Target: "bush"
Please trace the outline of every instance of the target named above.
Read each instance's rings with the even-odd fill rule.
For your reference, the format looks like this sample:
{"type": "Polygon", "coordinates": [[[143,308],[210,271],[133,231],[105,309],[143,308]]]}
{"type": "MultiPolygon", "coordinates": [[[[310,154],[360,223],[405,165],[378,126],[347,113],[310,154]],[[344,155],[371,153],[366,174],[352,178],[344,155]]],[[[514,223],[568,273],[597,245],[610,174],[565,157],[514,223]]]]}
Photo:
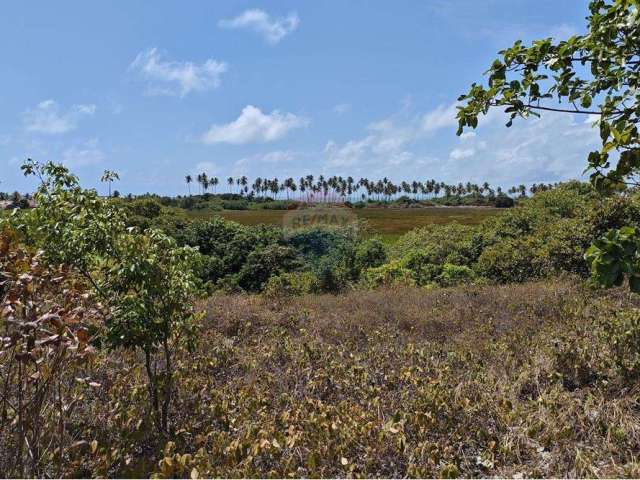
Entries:
{"type": "Polygon", "coordinates": [[[301,268],[302,263],[296,251],[292,247],[275,244],[271,244],[263,247],[257,248],[248,255],[238,274],[238,285],[244,290],[250,292],[259,292],[270,277],[285,272],[291,272],[301,268]]]}
{"type": "Polygon", "coordinates": [[[228,210],[249,210],[249,202],[243,199],[241,200],[223,200],[221,204],[223,209],[228,210]]]}
{"type": "Polygon", "coordinates": [[[367,269],[362,276],[362,285],[368,288],[375,288],[385,286],[392,286],[396,285],[413,286],[416,284],[414,277],[413,272],[405,267],[401,261],[393,260],[381,266],[367,269]]]}
{"type": "Polygon", "coordinates": [[[442,286],[447,287],[455,286],[470,282],[475,279],[475,274],[473,270],[466,266],[462,266],[445,263],[442,268],[442,272],[437,278],[438,283],[442,286]]]}
{"type": "Polygon", "coordinates": [[[270,277],[266,284],[263,294],[268,298],[276,298],[298,296],[305,294],[312,293],[319,290],[318,280],[312,272],[297,272],[295,273],[282,273],[276,276],[270,277]]]}
{"type": "Polygon", "coordinates": [[[366,269],[380,266],[386,261],[387,257],[386,247],[384,243],[377,238],[373,238],[365,240],[358,245],[355,252],[355,266],[358,271],[366,270],[366,269]]]}
{"type": "Polygon", "coordinates": [[[148,219],[153,219],[159,216],[162,210],[162,206],[157,200],[153,199],[138,199],[140,200],[135,200],[126,204],[126,208],[132,215],[144,217],[148,219]]]}
{"type": "Polygon", "coordinates": [[[474,266],[475,271],[479,275],[500,283],[519,282],[540,277],[542,273],[536,253],[540,245],[535,239],[520,240],[516,239],[506,239],[485,249],[474,266]]]}
{"type": "Polygon", "coordinates": [[[431,284],[435,282],[437,278],[442,272],[442,264],[435,264],[431,262],[431,257],[427,252],[419,250],[413,250],[405,254],[401,261],[401,265],[410,271],[414,280],[416,285],[423,286],[431,284]]]}
{"type": "Polygon", "coordinates": [[[426,255],[428,263],[437,264],[442,264],[446,262],[460,264],[471,264],[477,255],[477,249],[474,245],[474,235],[476,231],[475,227],[452,223],[447,225],[432,225],[411,231],[400,238],[390,249],[390,258],[400,259],[410,252],[421,251],[426,255]]]}
{"type": "Polygon", "coordinates": [[[507,196],[503,194],[504,195],[497,195],[494,201],[494,206],[498,208],[510,208],[514,206],[515,202],[512,198],[507,196]]]}

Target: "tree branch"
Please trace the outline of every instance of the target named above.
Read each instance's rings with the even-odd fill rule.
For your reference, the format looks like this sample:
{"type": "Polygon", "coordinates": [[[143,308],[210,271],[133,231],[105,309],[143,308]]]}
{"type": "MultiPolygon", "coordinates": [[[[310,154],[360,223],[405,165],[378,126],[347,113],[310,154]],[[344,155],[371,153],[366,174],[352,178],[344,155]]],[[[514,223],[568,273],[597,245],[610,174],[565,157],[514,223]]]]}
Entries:
{"type": "MultiPolygon", "coordinates": [[[[565,113],[589,114],[592,115],[606,115],[601,111],[594,111],[575,109],[566,109],[547,107],[529,104],[522,105],[524,108],[565,113]]],[[[490,103],[490,106],[498,107],[503,106],[514,106],[510,103],[505,104],[495,103],[490,103]]],[[[610,111],[606,114],[620,114],[624,111],[617,110],[610,111]]]]}

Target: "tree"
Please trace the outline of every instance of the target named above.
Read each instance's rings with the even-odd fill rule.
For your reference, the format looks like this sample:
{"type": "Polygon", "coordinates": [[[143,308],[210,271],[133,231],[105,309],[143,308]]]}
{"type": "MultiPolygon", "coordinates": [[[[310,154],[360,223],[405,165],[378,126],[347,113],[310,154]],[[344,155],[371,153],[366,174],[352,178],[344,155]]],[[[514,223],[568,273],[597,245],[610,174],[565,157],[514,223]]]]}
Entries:
{"type": "Polygon", "coordinates": [[[68,428],[73,405],[80,401],[84,392],[75,387],[80,384],[85,388],[97,388],[101,386],[86,376],[86,365],[96,351],[90,344],[89,327],[99,325],[105,314],[91,302],[85,293],[88,287],[62,265],[43,265],[41,255],[33,252],[20,242],[18,233],[8,225],[0,225],[0,324],[3,333],[0,339],[0,371],[2,375],[0,430],[0,474],[4,477],[60,477],[63,473],[62,465],[69,447],[76,439],[72,428],[68,428]]]}
{"type": "MultiPolygon", "coordinates": [[[[603,193],[623,190],[626,185],[637,185],[640,172],[640,139],[638,131],[640,120],[640,11],[640,2],[636,0],[590,0],[587,33],[557,42],[550,38],[534,41],[528,47],[518,40],[509,48],[500,52],[501,58],[495,60],[487,72],[488,86],[473,84],[468,92],[458,98],[465,103],[458,108],[458,135],[462,134],[465,127],[477,128],[479,115],[485,114],[493,107],[503,108],[510,118],[506,124],[509,128],[516,117],[528,118],[548,111],[569,114],[591,115],[595,117],[594,127],[600,129],[601,149],[588,153],[587,166],[592,183],[603,193]]],[[[592,263],[592,272],[596,280],[605,285],[609,283],[602,267],[592,263]]],[[[631,288],[640,292],[640,278],[636,278],[638,267],[629,272],[631,288]]],[[[612,269],[627,271],[623,266],[628,259],[621,256],[609,264],[612,269]]],[[[617,235],[611,234],[607,241],[616,242],[631,232],[617,235]]],[[[593,249],[587,258],[598,258],[593,249]]]]}
{"type": "Polygon", "coordinates": [[[192,337],[193,323],[197,318],[193,305],[194,298],[199,291],[194,272],[197,252],[189,247],[178,248],[173,239],[158,231],[150,229],[142,232],[126,227],[124,213],[118,205],[100,199],[95,191],[82,189],[77,178],[63,166],[50,163],[42,164],[29,160],[21,167],[26,175],[35,175],[42,180],[35,196],[37,206],[15,219],[11,219],[30,242],[42,251],[43,260],[49,265],[64,265],[81,275],[91,285],[95,298],[108,308],[111,314],[106,322],[106,340],[111,347],[141,350],[144,354],[153,423],[161,434],[168,432],[172,396],[173,352],[192,337]]]}
{"type": "Polygon", "coordinates": [[[186,175],[185,178],[186,184],[187,182],[189,192],[189,196],[191,196],[190,184],[192,183],[193,179],[191,175],[186,175]]]}
{"type": "Polygon", "coordinates": [[[119,176],[116,171],[105,170],[101,178],[101,182],[107,182],[108,184],[108,196],[111,197],[111,185],[113,181],[118,180],[119,180],[119,176]]]}

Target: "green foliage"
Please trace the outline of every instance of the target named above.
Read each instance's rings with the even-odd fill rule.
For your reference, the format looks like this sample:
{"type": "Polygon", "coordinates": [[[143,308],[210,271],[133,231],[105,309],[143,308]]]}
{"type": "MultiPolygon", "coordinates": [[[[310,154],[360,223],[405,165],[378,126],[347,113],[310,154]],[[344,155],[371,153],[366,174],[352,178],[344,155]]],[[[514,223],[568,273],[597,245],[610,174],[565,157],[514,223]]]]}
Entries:
{"type": "MultiPolygon", "coordinates": [[[[487,87],[473,83],[469,92],[458,99],[467,102],[458,110],[459,136],[466,127],[477,128],[479,114],[486,114],[492,107],[505,107],[505,113],[510,114],[509,128],[516,117],[539,116],[539,111],[589,114],[598,117],[593,126],[600,130],[601,148],[588,154],[586,171],[591,171],[591,183],[604,193],[623,190],[628,184],[637,185],[635,178],[640,172],[640,138],[638,130],[640,115],[638,88],[640,84],[640,60],[637,47],[640,42],[640,9],[636,0],[590,0],[587,32],[556,43],[550,38],[535,41],[527,47],[519,40],[511,47],[500,52],[501,58],[495,60],[487,72],[489,78],[487,87]],[[563,105],[546,104],[553,98],[563,105]]],[[[630,286],[636,292],[638,288],[634,269],[620,252],[627,249],[630,243],[636,243],[622,234],[613,232],[602,238],[588,255],[594,270],[594,278],[607,287],[622,282],[622,271],[631,274],[630,286]],[[606,248],[610,259],[596,253],[606,248]]]]}
{"type": "Polygon", "coordinates": [[[263,293],[265,297],[274,299],[298,296],[315,292],[319,290],[318,280],[312,272],[302,272],[290,273],[286,272],[278,275],[270,277],[264,289],[263,293]]]}
{"type": "Polygon", "coordinates": [[[241,199],[243,200],[223,200],[221,203],[222,208],[226,210],[248,210],[250,206],[247,200],[241,199]]]}
{"type": "Polygon", "coordinates": [[[172,350],[178,347],[179,339],[191,337],[194,315],[193,300],[198,291],[193,271],[195,252],[188,247],[178,248],[174,240],[159,231],[149,230],[139,234],[134,228],[125,228],[125,216],[116,203],[100,199],[94,191],[81,189],[77,180],[65,167],[48,163],[43,165],[30,161],[22,167],[26,175],[37,175],[42,182],[35,196],[37,206],[19,218],[19,227],[32,244],[42,250],[45,261],[54,264],[63,264],[73,268],[91,283],[97,300],[105,304],[112,312],[106,326],[105,339],[112,348],[140,349],[144,353],[149,385],[150,400],[156,426],[161,431],[167,432],[172,394],[172,350]],[[159,353],[163,365],[158,368],[156,357],[159,353]]]}
{"type": "Polygon", "coordinates": [[[397,285],[412,286],[416,284],[412,271],[405,267],[401,261],[397,260],[393,260],[379,267],[370,268],[362,273],[362,284],[367,288],[375,288],[383,286],[392,286],[397,285]]]}
{"type": "Polygon", "coordinates": [[[431,225],[408,233],[399,239],[390,249],[390,258],[401,258],[411,252],[419,250],[427,256],[428,263],[437,264],[451,263],[464,264],[473,261],[476,254],[473,244],[473,238],[476,231],[474,227],[452,223],[447,225],[431,225]]]}
{"type": "Polygon", "coordinates": [[[486,114],[491,107],[505,107],[505,112],[510,114],[509,127],[516,117],[539,116],[538,110],[558,110],[570,113],[587,113],[600,116],[595,125],[599,127],[602,144],[601,150],[590,153],[588,160],[594,185],[605,188],[617,186],[640,171],[640,151],[637,125],[640,121],[640,114],[637,107],[638,98],[636,90],[640,82],[639,60],[636,45],[640,44],[640,31],[637,27],[640,19],[637,2],[633,0],[608,1],[602,0],[590,0],[587,33],[557,42],[550,38],[537,40],[527,47],[519,40],[513,46],[500,52],[501,58],[495,60],[487,72],[488,87],[473,84],[469,92],[459,98],[467,103],[458,111],[459,135],[466,126],[476,128],[479,114],[486,114]],[[544,103],[552,98],[567,105],[564,109],[544,103]],[[611,162],[610,151],[619,151],[619,160],[614,166],[611,162]]]}
{"type": "Polygon", "coordinates": [[[475,273],[470,267],[445,263],[442,268],[442,272],[437,279],[439,284],[446,287],[455,286],[471,282],[475,279],[475,273]]]}
{"type": "Polygon", "coordinates": [[[604,338],[610,346],[614,362],[619,374],[623,378],[632,383],[635,383],[640,375],[640,310],[636,309],[630,310],[620,310],[614,313],[608,321],[603,322],[604,338]]]}
{"type": "Polygon", "coordinates": [[[387,257],[386,245],[379,238],[372,238],[362,241],[357,247],[355,253],[355,268],[359,271],[365,270],[368,268],[377,267],[381,265],[386,261],[387,257]]]}
{"type": "Polygon", "coordinates": [[[227,221],[220,217],[214,217],[211,221],[203,222],[195,222],[185,228],[182,237],[182,243],[197,248],[201,254],[214,259],[207,263],[216,267],[200,270],[203,281],[218,282],[221,278],[239,273],[252,252],[280,242],[283,234],[273,227],[247,227],[234,222],[227,221]]]}
{"type": "Polygon", "coordinates": [[[633,292],[640,293],[640,238],[635,227],[624,227],[617,230],[612,230],[594,243],[585,254],[585,258],[591,265],[593,279],[605,287],[620,286],[628,276],[629,286],[633,292]]]}
{"type": "Polygon", "coordinates": [[[248,292],[260,292],[270,277],[278,275],[285,272],[290,272],[298,270],[302,268],[302,262],[295,249],[289,246],[275,244],[271,244],[254,250],[248,255],[245,262],[238,273],[237,280],[239,287],[248,292]]]}
{"type": "Polygon", "coordinates": [[[543,275],[540,263],[536,253],[542,244],[538,239],[529,238],[525,239],[505,239],[486,248],[480,256],[474,268],[482,276],[500,283],[521,282],[531,279],[538,278],[543,275]]]}
{"type": "Polygon", "coordinates": [[[155,199],[145,198],[147,199],[140,199],[125,203],[127,209],[131,214],[140,216],[145,217],[149,219],[153,219],[159,216],[162,210],[162,205],[155,199]]]}

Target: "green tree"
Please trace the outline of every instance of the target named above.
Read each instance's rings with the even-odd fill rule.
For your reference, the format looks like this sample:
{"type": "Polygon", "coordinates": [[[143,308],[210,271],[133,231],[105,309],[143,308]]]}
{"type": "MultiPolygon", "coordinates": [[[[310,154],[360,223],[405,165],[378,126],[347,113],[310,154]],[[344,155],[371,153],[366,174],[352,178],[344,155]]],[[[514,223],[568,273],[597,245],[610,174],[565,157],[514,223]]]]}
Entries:
{"type": "Polygon", "coordinates": [[[63,166],[51,163],[41,164],[29,160],[21,167],[26,175],[36,175],[42,180],[35,196],[37,206],[14,220],[29,241],[42,251],[44,260],[53,265],[68,265],[89,281],[101,303],[110,309],[111,315],[105,323],[105,337],[110,348],[123,348],[143,351],[145,360],[152,417],[158,432],[168,432],[173,386],[173,353],[193,339],[193,326],[197,317],[192,303],[199,290],[193,271],[198,252],[188,247],[179,248],[173,239],[158,231],[150,229],[141,234],[134,228],[126,228],[124,214],[117,205],[100,198],[95,191],[82,189],[76,177],[63,166]]]}
{"type": "Polygon", "coordinates": [[[108,184],[108,196],[111,197],[111,185],[113,181],[118,180],[119,180],[119,176],[117,172],[108,170],[105,170],[101,178],[101,182],[107,182],[108,184]]]}
{"type": "MultiPolygon", "coordinates": [[[[487,85],[473,84],[468,92],[458,99],[463,102],[457,114],[459,136],[466,127],[477,128],[478,118],[494,107],[503,108],[509,116],[508,128],[516,117],[540,116],[540,112],[548,111],[570,114],[591,115],[596,118],[594,125],[600,131],[601,149],[590,152],[587,159],[587,167],[592,183],[604,193],[623,190],[627,185],[637,186],[640,173],[640,138],[638,132],[640,117],[640,2],[636,0],[590,0],[587,34],[572,36],[566,40],[559,41],[549,38],[534,41],[529,46],[518,40],[510,48],[503,50],[487,71],[488,79],[487,85]]],[[[629,258],[620,255],[607,264],[612,270],[605,274],[604,264],[592,263],[594,279],[607,286],[614,271],[626,271],[623,265],[629,258]]],[[[606,241],[615,242],[633,231],[613,235],[606,241]]],[[[599,258],[596,252],[600,244],[596,244],[588,255],[589,260],[599,258]]],[[[608,250],[608,257],[624,250],[625,248],[608,250]]],[[[636,292],[640,283],[634,279],[629,283],[636,292]]]]}

